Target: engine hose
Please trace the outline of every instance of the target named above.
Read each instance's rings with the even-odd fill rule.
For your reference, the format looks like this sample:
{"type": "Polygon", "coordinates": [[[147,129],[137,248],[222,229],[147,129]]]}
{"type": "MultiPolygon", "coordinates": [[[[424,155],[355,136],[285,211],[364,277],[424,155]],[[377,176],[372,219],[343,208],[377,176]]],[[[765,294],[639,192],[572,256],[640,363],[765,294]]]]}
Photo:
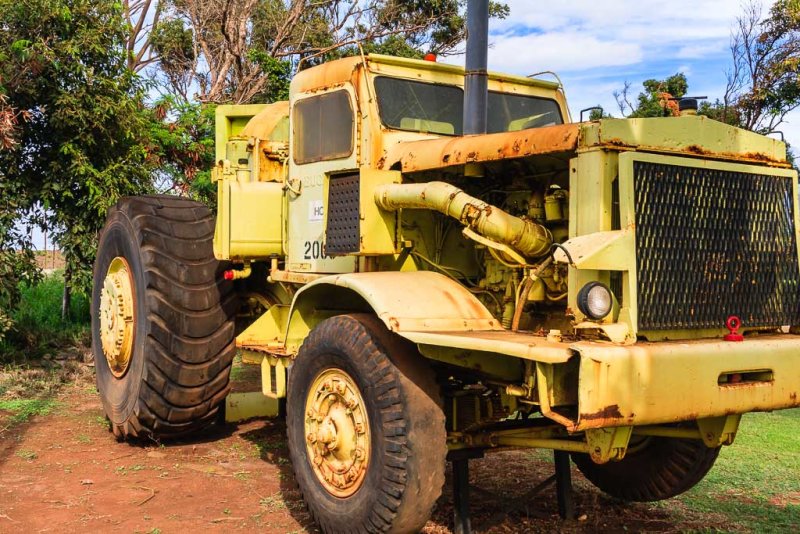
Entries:
{"type": "Polygon", "coordinates": [[[511,331],[518,331],[524,306],[526,302],[531,289],[533,287],[534,281],[531,277],[526,277],[522,284],[522,285],[519,297],[514,313],[513,320],[511,324],[511,331]]]}
{"type": "Polygon", "coordinates": [[[553,242],[552,235],[545,227],[532,221],[516,217],[498,208],[467,194],[457,187],[444,182],[433,181],[419,184],[385,184],[377,187],[374,194],[375,203],[382,209],[389,211],[396,211],[400,209],[427,209],[437,211],[454,218],[483,236],[509,246],[528,258],[536,258],[548,253],[553,242]]]}

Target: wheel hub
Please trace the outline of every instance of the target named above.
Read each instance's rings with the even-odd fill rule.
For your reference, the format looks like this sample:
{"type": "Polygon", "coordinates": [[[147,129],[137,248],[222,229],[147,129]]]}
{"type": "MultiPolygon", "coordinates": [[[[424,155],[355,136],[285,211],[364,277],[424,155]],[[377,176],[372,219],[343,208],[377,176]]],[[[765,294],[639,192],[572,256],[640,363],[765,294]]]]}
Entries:
{"type": "Polygon", "coordinates": [[[305,430],[307,442],[307,453],[313,470],[323,487],[332,495],[343,498],[353,495],[361,486],[365,477],[370,455],[370,431],[366,409],[360,391],[351,377],[341,369],[332,368],[321,372],[312,384],[307,397],[306,408],[305,430]]]}
{"type": "Polygon", "coordinates": [[[133,347],[134,327],[134,307],[133,284],[129,267],[127,261],[121,257],[115,257],[110,264],[104,281],[101,295],[99,312],[100,324],[100,335],[102,348],[111,372],[115,377],[120,378],[125,374],[129,366],[133,347]]]}

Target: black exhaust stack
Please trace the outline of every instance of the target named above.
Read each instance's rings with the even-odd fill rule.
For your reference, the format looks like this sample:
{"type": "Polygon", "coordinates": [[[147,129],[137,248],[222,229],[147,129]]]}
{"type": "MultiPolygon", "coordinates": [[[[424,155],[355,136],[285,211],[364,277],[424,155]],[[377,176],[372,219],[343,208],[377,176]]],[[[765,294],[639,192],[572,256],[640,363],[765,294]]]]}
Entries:
{"type": "Polygon", "coordinates": [[[465,77],[463,135],[485,134],[487,130],[488,78],[487,71],[488,41],[489,0],[468,0],[467,13],[467,39],[465,77]]]}

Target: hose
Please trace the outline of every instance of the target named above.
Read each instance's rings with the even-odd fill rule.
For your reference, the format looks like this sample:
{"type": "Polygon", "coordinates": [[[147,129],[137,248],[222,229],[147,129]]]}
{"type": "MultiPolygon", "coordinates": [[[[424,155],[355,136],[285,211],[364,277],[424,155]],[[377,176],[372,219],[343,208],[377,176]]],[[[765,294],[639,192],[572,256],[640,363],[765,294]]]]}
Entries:
{"type": "Polygon", "coordinates": [[[525,257],[534,258],[547,254],[553,242],[551,233],[543,226],[532,221],[519,218],[509,214],[499,208],[467,194],[456,186],[443,182],[434,181],[420,184],[385,184],[377,187],[374,196],[377,205],[382,209],[389,211],[396,211],[400,209],[425,209],[434,210],[452,217],[485,237],[507,245],[518,251],[525,257]]]}

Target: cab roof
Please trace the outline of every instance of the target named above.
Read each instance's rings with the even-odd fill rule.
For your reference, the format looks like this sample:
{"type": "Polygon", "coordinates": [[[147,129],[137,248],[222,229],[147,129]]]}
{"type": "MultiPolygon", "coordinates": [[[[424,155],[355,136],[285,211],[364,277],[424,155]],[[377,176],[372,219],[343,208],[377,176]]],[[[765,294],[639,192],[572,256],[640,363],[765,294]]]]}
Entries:
{"type": "MultiPolygon", "coordinates": [[[[366,62],[370,72],[406,77],[423,78],[427,81],[439,81],[443,83],[452,83],[463,85],[464,68],[461,66],[422,60],[375,54],[370,54],[365,56],[352,56],[332,61],[300,71],[296,74],[291,83],[290,90],[291,94],[310,92],[321,90],[353,81],[357,70],[366,62]],[[460,84],[456,78],[461,79],[460,84]]],[[[489,80],[552,90],[556,90],[561,86],[555,82],[522,76],[498,73],[489,71],[489,80]]]]}

